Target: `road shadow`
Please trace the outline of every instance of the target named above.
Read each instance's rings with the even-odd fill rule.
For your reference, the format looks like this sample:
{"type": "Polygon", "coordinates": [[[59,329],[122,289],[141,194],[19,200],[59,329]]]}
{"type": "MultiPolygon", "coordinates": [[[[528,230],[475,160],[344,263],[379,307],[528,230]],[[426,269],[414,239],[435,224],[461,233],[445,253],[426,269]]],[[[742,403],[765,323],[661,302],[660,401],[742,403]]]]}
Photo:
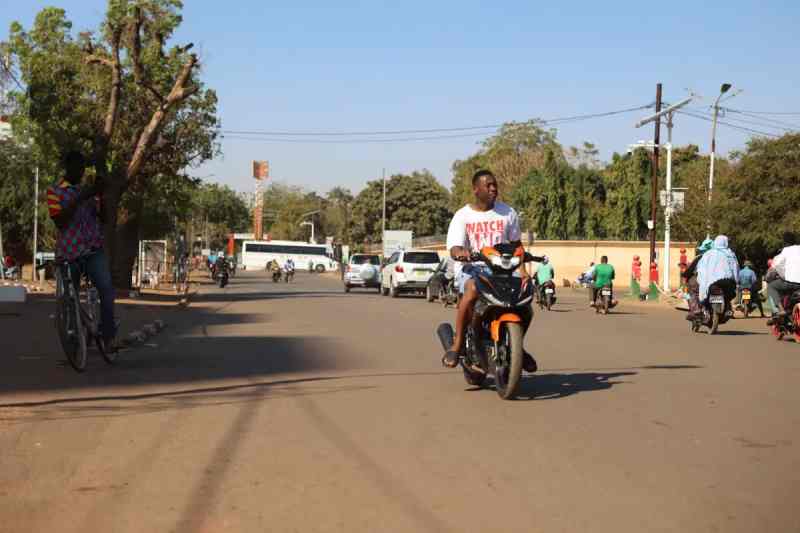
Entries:
{"type": "Polygon", "coordinates": [[[131,414],[143,414],[168,410],[177,410],[251,402],[277,398],[321,395],[378,389],[377,385],[358,384],[358,380],[365,379],[369,380],[429,376],[449,376],[450,372],[445,370],[433,372],[393,372],[316,376],[258,381],[225,385],[160,390],[152,392],[120,393],[113,392],[79,396],[65,396],[47,399],[0,403],[0,421],[24,421],[30,417],[13,415],[15,409],[26,409],[38,420],[53,420],[123,416],[131,414]],[[348,384],[336,384],[342,381],[352,381],[348,384]],[[312,387],[298,387],[308,384],[312,387]]]}
{"type": "Polygon", "coordinates": [[[716,335],[723,336],[740,336],[763,335],[769,335],[769,332],[753,332],[747,331],[725,330],[718,330],[716,335]]]}
{"type": "Polygon", "coordinates": [[[526,378],[521,382],[518,394],[520,400],[549,400],[563,398],[580,393],[607,390],[616,385],[631,382],[618,379],[639,374],[632,371],[622,371],[618,372],[596,372],[558,373],[544,374],[526,378]]]}

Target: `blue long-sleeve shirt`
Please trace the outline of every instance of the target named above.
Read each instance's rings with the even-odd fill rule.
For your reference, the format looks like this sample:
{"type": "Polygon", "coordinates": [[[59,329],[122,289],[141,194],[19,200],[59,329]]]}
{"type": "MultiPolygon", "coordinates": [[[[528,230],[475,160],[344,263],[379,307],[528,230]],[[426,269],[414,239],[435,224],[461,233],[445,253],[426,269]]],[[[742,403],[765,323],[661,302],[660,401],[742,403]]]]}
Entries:
{"type": "Polygon", "coordinates": [[[756,283],[757,277],[754,271],[748,267],[745,267],[740,270],[739,275],[739,286],[745,288],[750,288],[756,283]]]}

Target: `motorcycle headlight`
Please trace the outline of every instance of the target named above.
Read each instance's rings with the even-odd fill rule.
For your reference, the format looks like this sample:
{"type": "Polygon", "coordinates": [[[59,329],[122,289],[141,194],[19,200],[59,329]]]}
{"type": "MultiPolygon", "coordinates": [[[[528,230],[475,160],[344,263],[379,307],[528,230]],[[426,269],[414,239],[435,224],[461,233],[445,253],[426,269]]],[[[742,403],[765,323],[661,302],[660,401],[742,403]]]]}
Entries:
{"type": "Polygon", "coordinates": [[[516,256],[511,257],[507,256],[494,255],[491,259],[492,265],[506,270],[510,270],[515,268],[520,265],[520,257],[516,256]]]}

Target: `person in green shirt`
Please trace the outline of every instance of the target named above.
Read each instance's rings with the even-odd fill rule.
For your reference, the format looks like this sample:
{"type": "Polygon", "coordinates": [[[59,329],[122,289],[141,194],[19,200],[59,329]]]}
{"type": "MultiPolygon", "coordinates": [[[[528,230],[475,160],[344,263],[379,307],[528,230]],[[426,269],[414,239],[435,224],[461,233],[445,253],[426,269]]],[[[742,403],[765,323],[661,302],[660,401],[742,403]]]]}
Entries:
{"type": "Polygon", "coordinates": [[[547,256],[544,256],[542,262],[537,269],[535,276],[538,284],[540,285],[548,281],[553,280],[554,276],[554,270],[547,256]]]}
{"type": "MultiPolygon", "coordinates": [[[[601,256],[601,263],[595,267],[594,284],[592,288],[592,301],[591,305],[594,306],[597,298],[598,291],[607,286],[613,289],[613,281],[615,277],[615,271],[613,266],[608,263],[608,256],[601,256]]],[[[613,291],[612,294],[612,307],[615,303],[613,300],[613,291]]]]}
{"type": "Polygon", "coordinates": [[[552,283],[554,279],[554,269],[547,256],[543,256],[542,262],[538,267],[534,277],[534,281],[537,291],[537,295],[540,300],[543,296],[545,286],[548,282],[552,283]]]}

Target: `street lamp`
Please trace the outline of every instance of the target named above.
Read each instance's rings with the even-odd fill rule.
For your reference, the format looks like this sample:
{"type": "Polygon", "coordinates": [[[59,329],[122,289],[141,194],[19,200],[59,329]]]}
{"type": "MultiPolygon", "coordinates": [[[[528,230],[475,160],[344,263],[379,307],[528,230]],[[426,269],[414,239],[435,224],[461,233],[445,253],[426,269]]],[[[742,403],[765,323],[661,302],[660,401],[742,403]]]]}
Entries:
{"type": "Polygon", "coordinates": [[[720,93],[714,103],[714,110],[712,126],[712,136],[711,143],[710,164],[709,185],[708,194],[708,200],[710,205],[712,197],[714,175],[715,153],[716,147],[715,142],[715,138],[717,123],[719,108],[719,102],[721,98],[732,86],[730,83],[723,83],[720,88],[720,93]]]}
{"type": "MultiPolygon", "coordinates": [[[[667,151],[666,188],[665,210],[664,211],[665,221],[664,254],[663,281],[662,285],[666,292],[670,292],[670,250],[671,228],[671,216],[673,212],[672,187],[672,139],[673,119],[674,113],[691,102],[695,97],[694,93],[692,95],[660,112],[639,121],[634,125],[638,128],[663,116],[667,116],[668,138],[666,145],[667,151]]],[[[634,149],[641,147],[651,149],[656,147],[655,143],[647,143],[641,141],[635,145],[630,145],[628,149],[629,153],[634,149]]],[[[651,222],[655,226],[655,219],[651,222]]]]}
{"type": "Polygon", "coordinates": [[[311,238],[310,240],[312,244],[315,243],[315,237],[314,239],[315,231],[313,220],[311,221],[306,221],[302,222],[298,225],[303,226],[310,226],[311,228],[311,238]]]}
{"type": "MultiPolygon", "coordinates": [[[[311,242],[316,243],[314,236],[315,234],[314,228],[313,217],[311,222],[306,221],[300,222],[299,226],[304,226],[311,225],[311,242]]],[[[315,210],[301,215],[298,220],[300,220],[308,216],[313,216],[311,215],[317,214],[321,212],[321,210],[315,210]]]]}

